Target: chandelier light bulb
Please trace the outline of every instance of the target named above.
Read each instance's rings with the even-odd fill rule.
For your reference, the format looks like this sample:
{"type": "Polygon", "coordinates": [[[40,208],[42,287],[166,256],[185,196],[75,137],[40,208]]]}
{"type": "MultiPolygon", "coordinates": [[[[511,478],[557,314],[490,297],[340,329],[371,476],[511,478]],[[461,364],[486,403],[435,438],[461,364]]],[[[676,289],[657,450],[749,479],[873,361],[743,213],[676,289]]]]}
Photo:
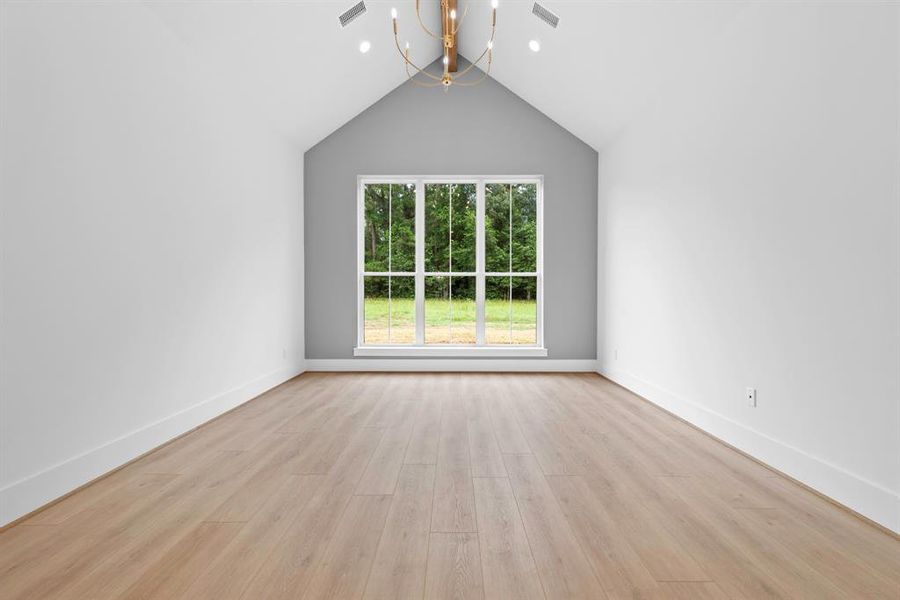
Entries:
{"type": "Polygon", "coordinates": [[[457,15],[457,14],[455,9],[451,9],[450,14],[450,16],[451,20],[455,20],[457,15]]]}
{"type": "Polygon", "coordinates": [[[540,43],[536,40],[530,40],[528,44],[529,48],[534,52],[539,52],[541,48],[541,47],[540,43]]]}
{"type": "Polygon", "coordinates": [[[405,44],[405,48],[408,50],[410,47],[410,43],[407,41],[405,44]]]}
{"type": "Polygon", "coordinates": [[[498,6],[498,0],[491,0],[491,5],[493,9],[496,9],[498,6]]]}
{"type": "Polygon", "coordinates": [[[449,57],[445,55],[443,58],[443,61],[442,61],[444,65],[448,65],[449,63],[449,57]]]}
{"type": "Polygon", "coordinates": [[[368,52],[371,48],[371,43],[367,40],[365,40],[360,43],[359,47],[359,51],[364,54],[368,52]]]}
{"type": "Polygon", "coordinates": [[[487,48],[490,50],[494,49],[493,48],[493,41],[491,40],[489,40],[487,44],[487,48]]]}
{"type": "Polygon", "coordinates": [[[391,15],[392,19],[396,20],[397,18],[398,13],[396,8],[392,8],[391,11],[391,15]]]}

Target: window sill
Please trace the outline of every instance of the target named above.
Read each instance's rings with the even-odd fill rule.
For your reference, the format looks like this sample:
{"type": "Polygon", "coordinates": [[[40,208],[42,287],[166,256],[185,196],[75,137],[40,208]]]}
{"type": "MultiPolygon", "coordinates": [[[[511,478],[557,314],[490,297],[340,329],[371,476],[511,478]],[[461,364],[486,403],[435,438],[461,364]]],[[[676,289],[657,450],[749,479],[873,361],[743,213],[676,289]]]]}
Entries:
{"type": "Polygon", "coordinates": [[[401,346],[397,346],[363,346],[355,347],[353,353],[355,357],[464,357],[468,358],[479,357],[504,358],[535,357],[548,357],[547,348],[531,346],[521,347],[486,346],[401,346]]]}

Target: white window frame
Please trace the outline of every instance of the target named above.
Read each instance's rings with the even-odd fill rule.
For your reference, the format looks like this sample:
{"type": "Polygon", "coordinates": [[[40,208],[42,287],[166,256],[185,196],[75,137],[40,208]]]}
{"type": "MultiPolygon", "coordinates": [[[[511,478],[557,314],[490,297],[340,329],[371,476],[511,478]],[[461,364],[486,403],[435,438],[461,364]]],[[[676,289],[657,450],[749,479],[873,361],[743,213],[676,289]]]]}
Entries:
{"type": "Polygon", "coordinates": [[[549,354],[544,346],[543,244],[543,176],[397,176],[357,176],[357,241],[358,333],[354,356],[384,357],[397,356],[465,357],[477,356],[490,357],[545,357],[549,354]],[[472,273],[455,273],[456,276],[476,276],[476,343],[472,345],[425,344],[424,283],[426,276],[424,266],[425,188],[426,184],[476,184],[476,271],[472,273]],[[512,276],[534,276],[536,280],[537,311],[536,318],[536,345],[490,345],[485,343],[485,277],[490,276],[509,276],[505,273],[485,273],[484,219],[485,215],[485,186],[489,184],[535,184],[537,188],[537,204],[536,208],[537,228],[536,253],[537,271],[532,273],[512,273],[512,276]],[[364,343],[365,314],[364,301],[364,277],[390,274],[365,271],[365,185],[386,183],[401,184],[414,184],[416,192],[416,218],[415,273],[392,273],[396,275],[414,275],[416,306],[416,342],[412,344],[368,345],[364,343]]]}

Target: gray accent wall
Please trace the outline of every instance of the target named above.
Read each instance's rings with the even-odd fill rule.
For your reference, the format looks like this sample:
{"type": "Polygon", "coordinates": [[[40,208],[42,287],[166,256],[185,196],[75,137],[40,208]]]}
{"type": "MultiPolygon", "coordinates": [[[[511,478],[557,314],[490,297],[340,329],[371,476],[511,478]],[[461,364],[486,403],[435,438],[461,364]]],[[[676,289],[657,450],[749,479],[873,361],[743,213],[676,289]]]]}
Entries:
{"type": "Polygon", "coordinates": [[[489,79],[477,87],[455,87],[447,91],[404,83],[305,153],[304,161],[305,189],[306,357],[311,360],[352,358],[357,336],[357,176],[362,175],[544,175],[544,338],[550,359],[592,359],[596,358],[598,156],[596,151],[494,80],[489,79]]]}

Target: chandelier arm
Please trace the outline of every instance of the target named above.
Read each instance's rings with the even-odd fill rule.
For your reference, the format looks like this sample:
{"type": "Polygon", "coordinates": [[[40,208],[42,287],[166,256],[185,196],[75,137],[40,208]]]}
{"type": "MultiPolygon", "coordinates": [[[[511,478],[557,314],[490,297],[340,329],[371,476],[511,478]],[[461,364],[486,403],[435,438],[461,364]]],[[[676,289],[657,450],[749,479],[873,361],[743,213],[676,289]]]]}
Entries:
{"type": "Polygon", "coordinates": [[[464,82],[454,81],[453,84],[454,86],[467,87],[472,87],[480,84],[487,78],[488,74],[485,72],[482,76],[477,79],[470,82],[464,82]]]}
{"type": "Polygon", "coordinates": [[[418,80],[413,76],[407,80],[418,86],[426,88],[434,88],[438,87],[443,84],[439,82],[433,83],[422,82],[418,80]]]}
{"type": "Polygon", "coordinates": [[[420,12],[420,0],[416,0],[416,4],[415,9],[416,14],[421,27],[427,34],[436,39],[440,40],[444,39],[442,37],[435,34],[428,29],[424,23],[421,17],[420,12]]]}
{"type": "Polygon", "coordinates": [[[494,37],[494,30],[492,27],[492,33],[491,37],[489,41],[489,45],[478,58],[476,61],[474,61],[467,67],[462,71],[456,74],[456,78],[462,77],[470,70],[478,64],[491,50],[490,44],[492,44],[494,37]]]}
{"type": "Polygon", "coordinates": [[[468,12],[469,7],[470,3],[467,2],[462,14],[460,18],[457,20],[456,25],[452,32],[455,37],[460,28],[468,12]]]}
{"type": "Polygon", "coordinates": [[[405,60],[404,62],[406,69],[408,80],[417,85],[423,87],[433,88],[443,84],[441,81],[434,83],[427,83],[419,81],[415,78],[418,73],[412,74],[409,69],[410,65],[409,61],[405,60]]]}
{"type": "Polygon", "coordinates": [[[453,85],[457,85],[461,86],[466,87],[474,86],[479,84],[486,79],[489,75],[492,62],[491,58],[488,58],[487,69],[483,72],[482,76],[475,80],[467,82],[459,81],[454,80],[453,85]]]}
{"type": "Polygon", "coordinates": [[[433,75],[424,70],[411,61],[405,53],[400,48],[398,36],[395,31],[394,39],[395,37],[395,45],[404,62],[407,66],[411,66],[421,73],[432,79],[437,81],[441,81],[441,78],[433,75]]]}

